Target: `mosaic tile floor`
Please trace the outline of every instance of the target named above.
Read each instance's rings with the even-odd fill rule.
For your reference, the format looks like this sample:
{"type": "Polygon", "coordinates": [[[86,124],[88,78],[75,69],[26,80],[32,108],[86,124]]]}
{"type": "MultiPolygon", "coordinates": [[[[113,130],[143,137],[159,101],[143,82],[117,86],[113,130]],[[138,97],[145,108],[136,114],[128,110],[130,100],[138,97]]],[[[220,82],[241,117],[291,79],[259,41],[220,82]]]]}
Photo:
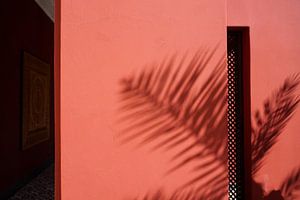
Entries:
{"type": "Polygon", "coordinates": [[[54,200],[54,166],[51,166],[45,170],[30,182],[22,188],[14,195],[7,200],[54,200]]]}

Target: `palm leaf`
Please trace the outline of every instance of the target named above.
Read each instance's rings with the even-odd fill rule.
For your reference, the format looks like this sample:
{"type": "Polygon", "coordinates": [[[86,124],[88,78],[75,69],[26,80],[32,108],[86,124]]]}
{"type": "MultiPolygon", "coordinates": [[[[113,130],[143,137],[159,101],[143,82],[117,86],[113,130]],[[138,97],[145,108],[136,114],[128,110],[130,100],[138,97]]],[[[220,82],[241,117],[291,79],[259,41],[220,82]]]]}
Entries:
{"type": "Polygon", "coordinates": [[[265,102],[263,111],[257,111],[255,114],[255,119],[253,123],[252,132],[252,169],[252,173],[254,176],[259,169],[260,169],[263,164],[265,156],[269,153],[271,149],[277,141],[278,138],[282,133],[287,124],[291,118],[299,102],[299,98],[294,94],[300,82],[299,76],[295,75],[286,79],[283,85],[279,90],[275,92],[273,96],[266,101],[265,102]]]}
{"type": "Polygon", "coordinates": [[[217,196],[226,194],[227,176],[227,148],[226,143],[227,139],[226,128],[226,84],[226,63],[224,58],[220,59],[210,76],[206,79],[201,87],[199,87],[199,80],[204,78],[202,74],[206,67],[212,68],[210,63],[215,51],[211,52],[200,50],[189,61],[185,55],[180,59],[179,64],[177,64],[175,55],[169,59],[167,59],[157,66],[153,66],[149,69],[143,71],[137,75],[133,75],[121,81],[120,101],[120,119],[123,124],[130,124],[123,129],[122,142],[125,143],[137,141],[139,147],[147,145],[152,145],[151,150],[160,150],[164,151],[177,150],[171,159],[173,165],[167,173],[171,173],[184,167],[190,167],[193,173],[192,178],[187,183],[183,183],[180,191],[193,186],[195,190],[194,194],[199,197],[205,193],[217,196]],[[209,187],[218,188],[214,193],[208,190],[209,187]]]}

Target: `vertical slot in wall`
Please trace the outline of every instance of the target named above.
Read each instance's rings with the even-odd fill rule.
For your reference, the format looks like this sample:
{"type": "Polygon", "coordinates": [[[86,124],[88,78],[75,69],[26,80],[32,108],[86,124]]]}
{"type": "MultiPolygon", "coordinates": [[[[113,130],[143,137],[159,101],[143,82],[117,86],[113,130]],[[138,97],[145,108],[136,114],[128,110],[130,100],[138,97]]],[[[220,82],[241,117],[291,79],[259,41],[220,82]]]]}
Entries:
{"type": "Polygon", "coordinates": [[[228,193],[229,200],[236,200],[245,199],[247,195],[245,194],[250,194],[250,190],[248,191],[249,184],[251,179],[251,171],[250,166],[251,166],[250,143],[251,140],[250,135],[250,122],[248,122],[250,119],[249,112],[250,114],[249,75],[249,28],[227,28],[227,60],[228,82],[228,109],[227,113],[228,125],[228,170],[229,186],[228,193]]]}

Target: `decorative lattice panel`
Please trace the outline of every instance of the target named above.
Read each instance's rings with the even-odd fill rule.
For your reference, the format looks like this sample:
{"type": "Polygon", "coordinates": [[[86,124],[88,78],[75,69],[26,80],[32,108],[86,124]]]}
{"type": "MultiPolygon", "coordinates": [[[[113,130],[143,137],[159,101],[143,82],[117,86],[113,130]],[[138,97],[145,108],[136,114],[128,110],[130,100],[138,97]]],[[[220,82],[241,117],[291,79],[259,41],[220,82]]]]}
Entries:
{"type": "Polygon", "coordinates": [[[228,171],[229,183],[229,200],[238,200],[243,199],[243,133],[243,128],[242,121],[243,123],[242,110],[242,56],[242,34],[238,32],[234,31],[228,31],[227,51],[228,77],[228,165],[229,173],[228,171]]]}

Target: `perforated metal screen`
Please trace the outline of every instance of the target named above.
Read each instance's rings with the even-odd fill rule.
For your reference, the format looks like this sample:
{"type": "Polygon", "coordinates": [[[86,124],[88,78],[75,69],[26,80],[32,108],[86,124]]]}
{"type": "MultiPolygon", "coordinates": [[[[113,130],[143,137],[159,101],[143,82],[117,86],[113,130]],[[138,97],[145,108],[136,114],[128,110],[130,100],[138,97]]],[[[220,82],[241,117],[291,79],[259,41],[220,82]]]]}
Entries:
{"type": "Polygon", "coordinates": [[[228,189],[229,196],[229,200],[238,200],[243,199],[243,133],[243,123],[242,110],[243,106],[242,85],[242,43],[242,33],[238,31],[228,31],[227,40],[227,46],[228,82],[228,145],[228,163],[229,191],[228,189]]]}

